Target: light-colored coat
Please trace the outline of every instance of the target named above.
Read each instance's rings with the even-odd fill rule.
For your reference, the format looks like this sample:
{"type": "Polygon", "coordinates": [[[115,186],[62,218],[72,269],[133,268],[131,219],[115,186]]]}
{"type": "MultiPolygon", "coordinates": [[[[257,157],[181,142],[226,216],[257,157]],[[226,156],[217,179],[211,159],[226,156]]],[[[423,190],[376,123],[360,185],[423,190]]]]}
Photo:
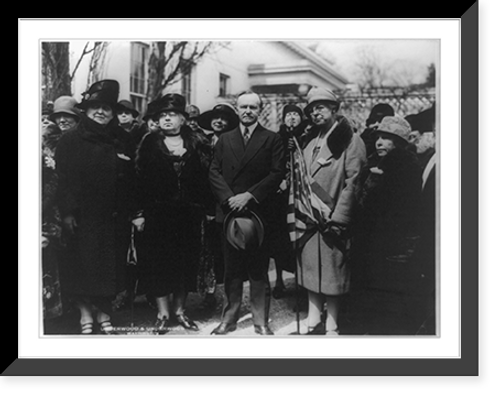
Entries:
{"type": "MultiPolygon", "coordinates": [[[[331,198],[334,206],[329,220],[348,228],[351,224],[360,187],[359,174],[366,161],[366,152],[365,145],[359,135],[353,133],[351,128],[346,119],[341,118],[320,151],[315,161],[311,164],[312,151],[315,145],[315,139],[311,140],[304,148],[304,157],[312,177],[331,198]],[[334,149],[331,145],[338,145],[334,149]]],[[[310,291],[327,295],[339,295],[349,292],[350,276],[349,264],[347,260],[350,243],[348,238],[344,241],[345,247],[340,249],[330,233],[324,234],[316,232],[305,244],[298,258],[299,265],[298,280],[299,284],[310,291]]]]}

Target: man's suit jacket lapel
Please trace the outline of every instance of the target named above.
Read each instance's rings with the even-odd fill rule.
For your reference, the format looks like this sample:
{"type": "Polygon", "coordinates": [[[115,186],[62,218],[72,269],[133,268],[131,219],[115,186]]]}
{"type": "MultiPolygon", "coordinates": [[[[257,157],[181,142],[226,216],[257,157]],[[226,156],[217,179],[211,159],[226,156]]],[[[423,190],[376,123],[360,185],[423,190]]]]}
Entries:
{"type": "Polygon", "coordinates": [[[241,131],[240,131],[239,127],[231,132],[230,134],[230,145],[233,152],[235,158],[237,162],[243,158],[245,151],[245,147],[241,131]]]}
{"type": "Polygon", "coordinates": [[[236,159],[240,159],[239,163],[236,168],[235,172],[235,176],[244,168],[257,153],[264,143],[265,143],[266,139],[265,135],[261,134],[262,127],[259,123],[255,129],[245,149],[242,133],[238,127],[233,135],[231,139],[231,146],[235,155],[236,159]]]}

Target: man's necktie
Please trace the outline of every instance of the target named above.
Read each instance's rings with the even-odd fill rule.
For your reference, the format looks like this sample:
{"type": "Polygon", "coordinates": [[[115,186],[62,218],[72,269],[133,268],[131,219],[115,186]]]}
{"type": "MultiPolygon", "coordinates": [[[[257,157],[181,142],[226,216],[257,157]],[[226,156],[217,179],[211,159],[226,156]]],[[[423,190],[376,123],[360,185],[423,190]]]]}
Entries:
{"type": "Polygon", "coordinates": [[[250,132],[248,128],[246,126],[244,132],[243,136],[245,145],[247,145],[248,142],[250,138],[250,132]]]}

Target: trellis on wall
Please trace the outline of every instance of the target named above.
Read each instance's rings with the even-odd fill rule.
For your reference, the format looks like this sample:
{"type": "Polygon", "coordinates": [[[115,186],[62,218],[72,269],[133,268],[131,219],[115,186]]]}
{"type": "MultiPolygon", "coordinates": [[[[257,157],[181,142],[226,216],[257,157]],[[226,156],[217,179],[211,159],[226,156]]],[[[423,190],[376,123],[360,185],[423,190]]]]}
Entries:
{"type": "Polygon", "coordinates": [[[416,93],[400,94],[394,93],[371,95],[361,94],[344,96],[341,108],[341,113],[347,117],[358,131],[362,131],[365,127],[365,122],[368,117],[373,106],[379,103],[386,103],[391,105],[397,115],[404,117],[411,114],[419,113],[425,109],[430,108],[435,101],[435,93],[416,93]]]}
{"type": "MultiPolygon", "coordinates": [[[[387,103],[392,106],[396,114],[404,117],[410,114],[417,113],[432,106],[435,101],[435,94],[432,92],[423,92],[401,93],[351,93],[342,95],[342,102],[340,112],[350,120],[357,131],[360,132],[365,128],[365,122],[369,115],[371,109],[378,103],[387,103]]],[[[283,109],[286,104],[294,104],[299,105],[303,110],[306,105],[307,101],[305,96],[289,95],[274,95],[266,94],[261,96],[263,101],[263,107],[260,119],[261,124],[270,130],[277,131],[282,123],[282,115],[283,109]]]]}

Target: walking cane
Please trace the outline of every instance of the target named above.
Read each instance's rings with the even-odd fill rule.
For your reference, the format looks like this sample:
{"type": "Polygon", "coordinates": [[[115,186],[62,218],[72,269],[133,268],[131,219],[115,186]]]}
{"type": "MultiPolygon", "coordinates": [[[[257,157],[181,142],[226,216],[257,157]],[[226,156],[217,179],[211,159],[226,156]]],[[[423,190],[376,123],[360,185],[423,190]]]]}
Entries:
{"type": "Polygon", "coordinates": [[[128,277],[130,279],[135,279],[134,287],[130,293],[131,294],[130,301],[131,309],[130,307],[131,319],[130,325],[132,330],[134,326],[134,303],[137,292],[138,286],[138,278],[136,278],[137,254],[135,243],[135,228],[136,227],[132,226],[130,243],[127,255],[127,264],[129,268],[128,277]]]}
{"type": "MultiPolygon", "coordinates": [[[[297,328],[296,332],[292,332],[291,335],[300,335],[300,316],[299,301],[300,297],[299,296],[298,273],[299,271],[298,267],[297,248],[297,244],[295,239],[293,242],[293,256],[295,263],[295,295],[296,303],[295,307],[297,328]]],[[[289,189],[294,190],[293,170],[291,170],[290,175],[290,185],[289,189]]],[[[293,158],[293,151],[290,151],[289,158],[290,156],[290,165],[292,169],[294,165],[293,158]]]]}
{"type": "Polygon", "coordinates": [[[296,334],[300,336],[300,312],[299,303],[300,297],[299,293],[298,276],[299,269],[298,268],[297,250],[296,246],[296,242],[294,242],[293,247],[293,251],[294,255],[296,272],[295,273],[295,281],[296,303],[296,317],[297,329],[296,334]]]}
{"type": "Polygon", "coordinates": [[[133,329],[135,325],[134,324],[134,306],[135,298],[137,293],[138,279],[136,279],[133,291],[131,294],[132,294],[131,301],[131,329],[133,329]]]}

